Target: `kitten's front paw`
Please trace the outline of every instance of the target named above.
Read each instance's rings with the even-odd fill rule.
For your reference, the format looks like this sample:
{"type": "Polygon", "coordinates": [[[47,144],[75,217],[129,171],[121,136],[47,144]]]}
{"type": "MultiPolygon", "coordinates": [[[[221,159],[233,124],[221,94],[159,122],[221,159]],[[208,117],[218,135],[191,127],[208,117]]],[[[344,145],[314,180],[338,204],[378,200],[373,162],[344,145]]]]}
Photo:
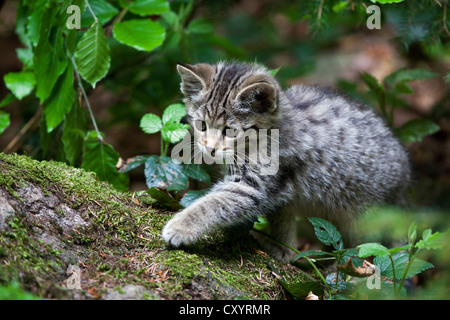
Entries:
{"type": "Polygon", "coordinates": [[[188,245],[194,243],[198,239],[200,235],[196,232],[195,228],[188,227],[192,224],[186,224],[183,218],[182,212],[180,212],[171,220],[167,223],[163,229],[162,234],[164,241],[170,245],[175,247],[179,247],[183,245],[188,245]]]}

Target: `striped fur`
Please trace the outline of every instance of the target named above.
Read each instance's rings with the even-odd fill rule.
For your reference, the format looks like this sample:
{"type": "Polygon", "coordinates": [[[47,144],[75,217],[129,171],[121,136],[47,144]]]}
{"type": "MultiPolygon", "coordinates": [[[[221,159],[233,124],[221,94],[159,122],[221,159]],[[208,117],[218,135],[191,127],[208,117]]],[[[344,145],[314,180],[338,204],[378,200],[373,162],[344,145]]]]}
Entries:
{"type": "MultiPolygon", "coordinates": [[[[324,217],[334,223],[342,230],[347,229],[354,216],[368,205],[384,202],[395,202],[403,195],[410,179],[410,167],[407,154],[382,119],[369,108],[334,92],[322,88],[299,85],[284,91],[264,67],[252,64],[222,63],[215,64],[177,65],[182,79],[181,88],[185,98],[188,120],[199,139],[194,142],[206,153],[212,150],[233,157],[226,152],[236,138],[223,136],[224,128],[233,128],[240,134],[248,128],[279,130],[279,169],[275,175],[264,175],[264,166],[252,163],[228,165],[221,180],[214,185],[209,193],[176,215],[164,228],[162,234],[165,241],[175,247],[193,243],[201,237],[221,227],[232,225],[243,221],[255,221],[258,216],[266,215],[271,223],[272,236],[292,246],[296,240],[295,215],[324,217]]],[[[293,256],[289,249],[272,244],[265,248],[277,259],[287,261],[293,256]]]]}

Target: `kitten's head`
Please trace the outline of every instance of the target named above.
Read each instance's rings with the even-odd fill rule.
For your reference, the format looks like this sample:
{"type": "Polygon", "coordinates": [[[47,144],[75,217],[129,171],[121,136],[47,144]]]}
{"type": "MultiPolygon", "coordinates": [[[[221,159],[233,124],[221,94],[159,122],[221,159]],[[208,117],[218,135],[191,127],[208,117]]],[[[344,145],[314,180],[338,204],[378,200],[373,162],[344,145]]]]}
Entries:
{"type": "Polygon", "coordinates": [[[182,80],[181,90],[185,97],[184,101],[186,106],[188,120],[198,139],[197,143],[203,151],[212,152],[225,152],[232,147],[235,140],[245,133],[249,128],[256,129],[270,129],[277,126],[279,114],[278,110],[279,92],[278,84],[265,68],[254,64],[219,63],[215,65],[203,64],[187,65],[178,63],[177,68],[182,80]]]}

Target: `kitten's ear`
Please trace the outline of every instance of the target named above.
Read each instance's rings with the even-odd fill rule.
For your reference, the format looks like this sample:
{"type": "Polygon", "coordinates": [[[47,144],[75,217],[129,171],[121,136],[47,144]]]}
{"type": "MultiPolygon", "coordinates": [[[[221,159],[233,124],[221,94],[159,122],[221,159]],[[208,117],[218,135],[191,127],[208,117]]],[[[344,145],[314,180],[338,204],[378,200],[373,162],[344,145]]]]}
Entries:
{"type": "Polygon", "coordinates": [[[177,70],[180,75],[182,80],[181,85],[181,90],[186,98],[192,98],[208,88],[210,85],[212,80],[212,76],[214,72],[213,66],[206,64],[197,64],[193,65],[181,64],[177,64],[177,70]]]}
{"type": "Polygon", "coordinates": [[[276,99],[277,101],[277,95],[275,86],[267,82],[256,82],[245,87],[237,94],[236,99],[242,103],[249,105],[251,109],[259,113],[272,112],[276,110],[277,106],[276,99]]]}

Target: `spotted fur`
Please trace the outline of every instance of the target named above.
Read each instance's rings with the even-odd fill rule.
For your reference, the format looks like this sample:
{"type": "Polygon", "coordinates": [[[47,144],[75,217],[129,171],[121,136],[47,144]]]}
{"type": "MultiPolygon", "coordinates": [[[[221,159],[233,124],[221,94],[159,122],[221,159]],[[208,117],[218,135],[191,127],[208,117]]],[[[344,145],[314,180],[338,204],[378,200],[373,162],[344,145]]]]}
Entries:
{"type": "MultiPolygon", "coordinates": [[[[195,142],[206,154],[212,150],[227,155],[228,147],[235,138],[226,138],[225,129],[231,128],[240,134],[250,128],[279,130],[279,168],[275,175],[264,174],[264,165],[249,163],[228,165],[223,178],[212,187],[210,192],[176,215],[163,229],[162,236],[167,243],[176,247],[193,243],[203,236],[223,227],[246,221],[255,221],[258,216],[267,216],[271,226],[272,236],[285,243],[295,247],[296,236],[295,215],[324,217],[342,229],[346,229],[355,216],[368,205],[384,202],[395,202],[403,195],[410,179],[410,167],[406,152],[382,119],[370,108],[327,89],[305,85],[293,86],[284,92],[266,68],[255,64],[221,63],[215,65],[203,64],[176,66],[182,79],[181,89],[185,97],[188,121],[199,138],[195,142]]],[[[274,257],[287,262],[293,255],[287,248],[272,243],[266,248],[274,257]]]]}

